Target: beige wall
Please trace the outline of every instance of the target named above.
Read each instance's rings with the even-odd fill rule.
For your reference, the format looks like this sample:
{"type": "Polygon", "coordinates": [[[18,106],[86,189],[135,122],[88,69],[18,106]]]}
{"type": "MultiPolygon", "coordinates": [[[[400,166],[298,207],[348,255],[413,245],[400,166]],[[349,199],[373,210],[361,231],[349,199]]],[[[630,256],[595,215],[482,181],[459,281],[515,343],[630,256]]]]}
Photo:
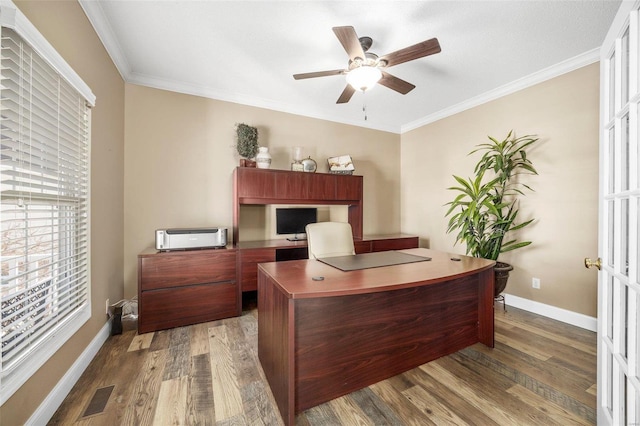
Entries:
{"type": "Polygon", "coordinates": [[[502,255],[501,259],[515,265],[505,293],[591,316],[597,316],[597,274],[584,268],[583,257],[597,256],[599,79],[599,64],[593,64],[513,94],[422,127],[402,135],[402,232],[419,234],[422,246],[464,254],[465,246],[454,245],[454,236],[446,234],[447,223],[445,203],[453,199],[454,193],[445,189],[454,185],[453,174],[470,177],[477,157],[466,157],[476,144],[487,142],[487,134],[502,140],[512,128],[518,135],[537,134],[540,138],[537,148],[531,150],[530,157],[540,175],[525,180],[535,191],[521,200],[522,219],[535,218],[535,223],[522,230],[521,238],[534,241],[531,246],[502,255]],[[531,277],[541,278],[541,290],[531,288],[531,277]]]}
{"type": "Polygon", "coordinates": [[[108,297],[113,303],[123,297],[123,211],[124,83],[95,33],[78,3],[74,1],[14,1],[18,7],[90,87],[97,98],[96,105],[92,112],[91,156],[92,160],[91,181],[91,221],[92,225],[91,244],[91,288],[92,318],[55,355],[0,408],[0,422],[4,425],[21,425],[28,419],[96,335],[106,322],[105,301],[108,297]]]}
{"type": "MultiPolygon", "coordinates": [[[[130,298],[137,294],[137,254],[146,248],[154,245],[154,233],[157,228],[217,226],[232,228],[232,175],[239,158],[234,148],[235,124],[242,122],[258,127],[260,145],[269,146],[273,169],[290,169],[292,146],[302,146],[304,155],[310,156],[318,162],[318,171],[327,172],[327,157],[348,154],[353,157],[357,175],[364,175],[364,234],[400,232],[400,135],[367,129],[237,104],[127,84],[126,88],[125,159],[125,295],[130,298]]],[[[272,216],[259,207],[246,209],[241,212],[243,222],[258,223],[265,221],[265,229],[272,229],[267,219],[272,216]]],[[[243,233],[241,239],[261,239],[270,232],[263,233],[257,227],[250,232],[243,233]]]]}

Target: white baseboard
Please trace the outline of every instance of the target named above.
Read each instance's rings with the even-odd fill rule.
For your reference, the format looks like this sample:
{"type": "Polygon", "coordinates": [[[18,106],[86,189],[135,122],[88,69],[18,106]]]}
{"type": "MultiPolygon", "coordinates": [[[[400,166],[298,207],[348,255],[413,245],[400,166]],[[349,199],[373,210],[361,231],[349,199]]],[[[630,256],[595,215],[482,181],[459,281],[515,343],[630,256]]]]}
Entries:
{"type": "Polygon", "coordinates": [[[553,319],[595,332],[597,329],[597,318],[592,317],[560,308],[511,295],[504,293],[507,306],[511,306],[553,319]]]}
{"type": "Polygon", "coordinates": [[[42,425],[47,424],[60,406],[82,374],[109,336],[111,327],[111,321],[107,321],[94,338],[70,368],[28,420],[25,425],[42,425]]]}

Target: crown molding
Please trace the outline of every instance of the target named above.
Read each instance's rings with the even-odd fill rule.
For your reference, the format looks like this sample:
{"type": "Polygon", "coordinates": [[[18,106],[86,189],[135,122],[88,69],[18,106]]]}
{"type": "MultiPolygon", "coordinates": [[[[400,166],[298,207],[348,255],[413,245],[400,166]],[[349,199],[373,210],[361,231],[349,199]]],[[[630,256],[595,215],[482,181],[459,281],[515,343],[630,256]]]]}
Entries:
{"type": "Polygon", "coordinates": [[[418,120],[402,125],[399,130],[396,126],[388,125],[369,126],[359,121],[345,119],[339,116],[330,114],[320,110],[300,110],[289,105],[251,96],[218,91],[210,88],[157,78],[137,73],[129,73],[129,77],[124,79],[129,83],[186,94],[198,96],[234,103],[272,110],[350,125],[369,128],[397,134],[401,134],[511,94],[599,61],[599,47],[570,59],[544,69],[448,108],[442,110],[418,120]]]}
{"type": "Polygon", "coordinates": [[[164,90],[222,101],[255,107],[317,119],[388,132],[396,134],[400,134],[400,129],[396,126],[382,124],[374,125],[356,120],[349,120],[336,114],[332,114],[320,109],[301,109],[298,107],[292,107],[291,105],[253,96],[221,91],[199,85],[196,85],[159,78],[139,73],[132,72],[127,82],[133,84],[164,90]]]}
{"type": "Polygon", "coordinates": [[[445,118],[500,98],[543,82],[599,61],[599,48],[595,48],[582,54],[539,71],[480,95],[439,111],[435,113],[418,120],[402,125],[400,133],[404,133],[445,118]]]}
{"type": "Polygon", "coordinates": [[[106,50],[108,54],[111,58],[120,74],[123,79],[128,82],[130,78],[131,70],[130,64],[122,52],[123,51],[107,18],[106,17],[100,1],[90,0],[78,0],[80,5],[106,50]]]}

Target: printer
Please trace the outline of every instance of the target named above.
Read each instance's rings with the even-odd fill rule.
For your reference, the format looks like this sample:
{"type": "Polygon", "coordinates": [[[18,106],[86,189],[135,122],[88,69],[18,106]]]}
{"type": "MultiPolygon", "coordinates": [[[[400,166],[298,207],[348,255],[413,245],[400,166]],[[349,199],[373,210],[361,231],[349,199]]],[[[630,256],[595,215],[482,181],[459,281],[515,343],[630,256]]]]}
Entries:
{"type": "Polygon", "coordinates": [[[160,251],[181,250],[208,248],[219,248],[227,246],[227,228],[211,227],[213,228],[184,228],[162,229],[156,230],[155,235],[155,248],[160,251]]]}

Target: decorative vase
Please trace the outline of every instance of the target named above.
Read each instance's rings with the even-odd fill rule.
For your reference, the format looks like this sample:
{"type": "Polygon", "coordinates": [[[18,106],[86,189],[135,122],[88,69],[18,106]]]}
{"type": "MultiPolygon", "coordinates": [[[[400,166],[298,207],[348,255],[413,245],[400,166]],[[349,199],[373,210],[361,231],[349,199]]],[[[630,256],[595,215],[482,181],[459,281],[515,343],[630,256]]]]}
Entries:
{"type": "Polygon", "coordinates": [[[303,171],[306,172],[316,172],[317,166],[317,164],[315,160],[311,159],[311,157],[307,157],[309,158],[302,160],[303,171]]]}
{"type": "Polygon", "coordinates": [[[256,162],[257,168],[267,169],[271,167],[270,166],[272,158],[269,152],[268,151],[268,147],[259,147],[258,152],[258,153],[255,158],[256,162]]]}

